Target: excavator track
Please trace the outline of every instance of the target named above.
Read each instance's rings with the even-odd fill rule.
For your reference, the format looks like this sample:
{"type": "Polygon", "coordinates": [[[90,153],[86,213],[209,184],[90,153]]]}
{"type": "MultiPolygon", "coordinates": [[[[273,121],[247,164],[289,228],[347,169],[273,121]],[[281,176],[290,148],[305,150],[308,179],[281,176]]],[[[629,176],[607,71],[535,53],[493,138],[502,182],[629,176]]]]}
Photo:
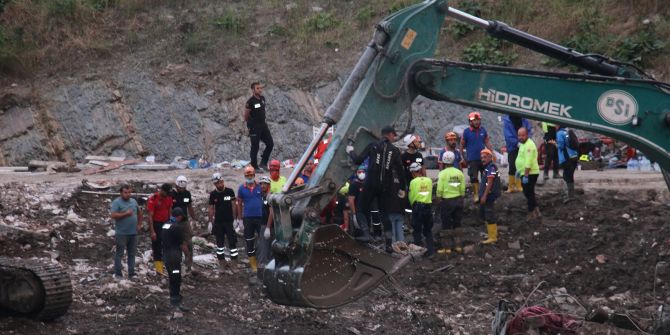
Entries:
{"type": "Polygon", "coordinates": [[[0,256],[0,308],[12,310],[17,313],[39,320],[52,320],[65,314],[72,301],[72,287],[69,275],[60,265],[48,264],[38,261],[32,260],[12,259],[0,256]]]}

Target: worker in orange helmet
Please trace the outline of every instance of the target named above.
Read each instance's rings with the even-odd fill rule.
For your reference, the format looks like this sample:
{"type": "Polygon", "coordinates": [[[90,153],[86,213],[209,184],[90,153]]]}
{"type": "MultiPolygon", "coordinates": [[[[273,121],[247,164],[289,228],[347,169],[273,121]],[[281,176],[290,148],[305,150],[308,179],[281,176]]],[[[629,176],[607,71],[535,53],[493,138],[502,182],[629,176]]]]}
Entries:
{"type": "Polygon", "coordinates": [[[489,140],[488,134],[485,128],[481,126],[481,117],[480,113],[475,111],[468,114],[469,128],[464,129],[461,141],[460,151],[462,160],[467,166],[471,184],[473,187],[473,197],[476,204],[478,201],[479,187],[478,174],[482,167],[482,162],[480,156],[481,150],[486,149],[493,150],[489,140]]]}

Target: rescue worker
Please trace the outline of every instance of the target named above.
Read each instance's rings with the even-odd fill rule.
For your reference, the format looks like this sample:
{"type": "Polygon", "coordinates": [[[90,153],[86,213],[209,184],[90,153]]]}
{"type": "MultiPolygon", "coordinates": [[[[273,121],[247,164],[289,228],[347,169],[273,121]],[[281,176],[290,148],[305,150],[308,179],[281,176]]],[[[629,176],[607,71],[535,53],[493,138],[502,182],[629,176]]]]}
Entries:
{"type": "Polygon", "coordinates": [[[162,238],[161,229],[162,225],[170,219],[170,215],[173,203],[173,201],[169,194],[172,188],[170,184],[165,183],[161,185],[160,190],[151,195],[147,202],[147,209],[149,213],[148,218],[149,221],[150,235],[152,242],[152,251],[156,272],[165,276],[164,263],[162,257],[162,238]]]}
{"type": "Polygon", "coordinates": [[[578,151],[573,149],[569,145],[569,138],[568,129],[561,125],[557,125],[558,130],[556,135],[557,141],[559,160],[559,164],[563,169],[563,180],[565,181],[567,189],[565,198],[563,199],[563,203],[567,203],[573,200],[575,196],[574,173],[577,165],[578,157],[578,151]]]}
{"type": "Polygon", "coordinates": [[[465,186],[464,173],[453,165],[458,162],[453,151],[446,151],[443,155],[441,161],[445,167],[438,175],[438,180],[436,194],[437,199],[440,201],[440,216],[442,223],[442,229],[441,233],[443,240],[442,248],[437,252],[440,254],[452,254],[452,249],[458,252],[462,252],[461,238],[462,234],[461,222],[464,208],[465,186]],[[452,243],[447,243],[448,239],[452,243]]]}
{"type": "Polygon", "coordinates": [[[189,216],[193,221],[197,220],[195,214],[192,203],[193,203],[191,194],[187,187],[188,181],[186,177],[181,175],[176,178],[175,186],[176,184],[176,189],[171,191],[171,196],[173,200],[172,208],[181,208],[184,214],[186,241],[189,251],[188,256],[185,261],[186,269],[187,273],[192,271],[193,257],[193,245],[192,241],[193,233],[193,228],[189,220],[189,216]]]}
{"type": "MultiPolygon", "coordinates": [[[[237,236],[233,224],[234,219],[238,217],[235,192],[230,188],[225,187],[225,183],[223,178],[220,173],[214,173],[212,179],[215,189],[209,194],[209,202],[208,213],[209,221],[212,227],[212,233],[215,237],[217,246],[216,253],[221,272],[226,271],[228,263],[227,257],[232,261],[236,261],[238,256],[237,241],[237,236]],[[226,238],[228,242],[228,249],[226,249],[225,244],[226,238]]],[[[230,270],[234,271],[236,267],[232,266],[230,270]]]]}
{"type": "MultiPolygon", "coordinates": [[[[359,235],[362,234],[363,229],[360,225],[358,218],[358,210],[357,204],[360,198],[361,193],[363,192],[365,180],[367,177],[367,167],[364,165],[360,165],[357,169],[356,173],[349,186],[347,200],[352,217],[352,229],[355,234],[351,234],[360,240],[359,235]]],[[[369,212],[360,213],[366,217],[366,225],[369,221],[369,212]]]]}
{"type": "Polygon", "coordinates": [[[303,181],[305,184],[309,182],[315,166],[314,164],[314,160],[313,159],[309,159],[305,165],[305,166],[300,177],[303,181]]]}
{"type": "Polygon", "coordinates": [[[515,116],[504,115],[503,118],[503,129],[505,142],[508,155],[509,168],[508,173],[508,188],[506,193],[522,192],[521,180],[516,178],[516,167],[515,163],[519,150],[518,131],[522,126],[529,130],[529,138],[531,135],[531,124],[527,119],[515,116]]]}
{"type": "Polygon", "coordinates": [[[536,200],[535,192],[535,188],[540,172],[537,159],[538,153],[537,148],[533,140],[529,138],[526,128],[523,127],[518,130],[518,138],[520,143],[518,156],[515,161],[517,178],[521,178],[522,182],[523,193],[527,200],[528,213],[527,218],[528,221],[538,218],[541,216],[536,200]]]}
{"type": "Polygon", "coordinates": [[[443,163],[442,158],[445,152],[449,151],[454,153],[455,158],[453,166],[454,167],[460,170],[462,167],[461,165],[462,161],[461,154],[457,147],[458,143],[458,136],[454,131],[446,132],[444,138],[447,145],[440,151],[438,165],[439,170],[442,170],[446,168],[446,165],[443,163]]]}
{"type": "Polygon", "coordinates": [[[249,133],[251,144],[250,154],[251,162],[251,166],[262,173],[262,169],[267,167],[268,161],[274,145],[272,136],[266,121],[266,101],[263,95],[263,87],[258,81],[251,84],[252,95],[247,101],[245,105],[244,116],[249,133]],[[265,148],[261,156],[261,162],[260,167],[257,163],[257,157],[259,149],[259,145],[261,141],[265,144],[265,148]]]}
{"type": "Polygon", "coordinates": [[[359,156],[355,154],[353,146],[348,145],[345,149],[355,163],[360,164],[368,158],[367,175],[364,184],[363,190],[357,203],[356,217],[362,232],[358,239],[362,242],[368,242],[370,238],[368,220],[364,213],[369,213],[372,202],[376,199],[382,219],[386,241],[386,252],[392,252],[392,231],[388,217],[386,207],[388,196],[394,187],[394,177],[398,178],[400,188],[397,192],[397,196],[403,199],[406,195],[406,183],[404,171],[399,149],[392,144],[397,138],[397,134],[393,126],[384,126],[381,131],[382,138],[379,142],[370,143],[359,156]]]}
{"type": "Polygon", "coordinates": [[[269,165],[270,179],[271,179],[270,192],[273,193],[280,193],[282,188],[286,182],[286,177],[280,175],[280,169],[281,165],[279,160],[272,160],[269,165]]]}
{"type": "Polygon", "coordinates": [[[120,196],[113,201],[110,206],[111,218],[115,224],[115,244],[114,273],[116,279],[122,279],[122,259],[125,251],[127,250],[127,254],[128,278],[132,280],[135,276],[135,257],[137,249],[137,233],[142,229],[142,214],[136,200],[131,197],[132,190],[129,185],[125,184],[120,187],[120,196]]]}
{"type": "Polygon", "coordinates": [[[251,166],[244,167],[244,175],[245,179],[244,183],[239,186],[237,194],[237,219],[242,220],[244,227],[244,237],[246,241],[246,250],[249,262],[249,266],[253,273],[257,272],[256,238],[261,235],[261,229],[263,214],[263,200],[262,191],[255,179],[255,169],[251,166]]]}
{"type": "Polygon", "coordinates": [[[403,142],[407,148],[405,152],[402,152],[401,159],[405,168],[405,179],[408,181],[412,179],[412,175],[409,169],[410,165],[415,162],[422,166],[424,165],[423,156],[419,151],[421,149],[422,145],[421,139],[419,135],[413,134],[408,134],[403,138],[403,142]]]}
{"type": "MultiPolygon", "coordinates": [[[[545,142],[544,144],[545,154],[543,179],[545,180],[549,178],[549,172],[550,168],[553,169],[553,178],[556,179],[560,177],[559,170],[559,159],[556,140],[556,129],[555,125],[547,122],[542,122],[542,127],[544,134],[543,138],[545,142]]],[[[532,136],[531,135],[529,130],[529,132],[528,137],[532,136]]],[[[530,127],[523,126],[527,129],[530,127]]]]}
{"type": "Polygon", "coordinates": [[[460,151],[462,160],[468,169],[468,174],[470,178],[470,182],[473,187],[473,195],[475,203],[477,203],[479,191],[478,174],[481,169],[482,165],[479,153],[485,148],[491,151],[493,150],[490,143],[488,134],[485,128],[481,126],[481,116],[479,112],[472,112],[468,114],[469,127],[464,130],[461,140],[460,151]]]}
{"type": "Polygon", "coordinates": [[[435,254],[434,243],[432,235],[433,220],[432,215],[432,180],[425,176],[425,169],[418,163],[415,162],[410,165],[410,169],[413,178],[410,183],[409,192],[409,200],[412,207],[412,220],[414,244],[418,245],[422,245],[422,234],[426,241],[425,245],[427,250],[424,256],[429,258],[435,254]]]}
{"type": "Polygon", "coordinates": [[[260,230],[264,234],[259,238],[258,249],[257,262],[259,268],[263,268],[269,262],[272,257],[271,252],[271,231],[268,225],[270,213],[270,206],[267,198],[270,194],[270,187],[271,183],[270,178],[266,176],[262,176],[259,181],[262,193],[263,202],[262,215],[260,230]]]}
{"type": "Polygon", "coordinates": [[[168,274],[170,301],[171,305],[182,311],[187,311],[191,310],[182,305],[183,298],[180,293],[181,281],[181,272],[182,252],[188,255],[188,248],[186,244],[186,227],[185,214],[181,208],[175,208],[171,210],[171,217],[168,222],[163,223],[161,227],[161,233],[163,242],[162,246],[165,259],[165,263],[168,274]]]}
{"type": "Polygon", "coordinates": [[[480,154],[480,159],[482,163],[481,178],[479,190],[479,217],[485,222],[488,238],[480,243],[491,244],[496,242],[498,238],[498,232],[495,213],[495,200],[501,195],[500,175],[498,167],[493,161],[493,153],[488,149],[483,149],[480,154]]]}

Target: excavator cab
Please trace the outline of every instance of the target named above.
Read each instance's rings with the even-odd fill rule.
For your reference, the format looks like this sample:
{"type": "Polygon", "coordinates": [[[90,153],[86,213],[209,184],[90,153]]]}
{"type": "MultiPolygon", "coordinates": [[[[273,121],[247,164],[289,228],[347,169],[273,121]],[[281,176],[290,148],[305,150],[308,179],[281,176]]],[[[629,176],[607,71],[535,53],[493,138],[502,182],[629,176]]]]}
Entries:
{"type": "Polygon", "coordinates": [[[270,299],[280,304],[320,308],[331,308],[353,301],[374,289],[383,280],[409,262],[409,257],[395,257],[356,241],[336,225],[321,225],[320,212],[357,168],[347,152],[360,153],[368,144],[380,138],[380,131],[384,126],[396,124],[405,112],[412,119],[412,102],[418,95],[480,109],[592,131],[626,142],[642,151],[664,169],[664,176],[670,185],[670,96],[670,85],[658,81],[635,67],[600,56],[583,54],[515,29],[497,21],[488,21],[448,7],[447,0],[427,0],[392,14],[377,25],[373,37],[335,99],[326,112],[321,127],[289,177],[281,193],[268,197],[273,210],[275,240],[271,243],[274,259],[259,273],[270,299]],[[440,29],[447,15],[482,28],[492,35],[584,69],[588,73],[560,73],[456,62],[433,59],[440,29]],[[291,188],[302,169],[330,128],[337,124],[330,143],[307,185],[291,188]]]}

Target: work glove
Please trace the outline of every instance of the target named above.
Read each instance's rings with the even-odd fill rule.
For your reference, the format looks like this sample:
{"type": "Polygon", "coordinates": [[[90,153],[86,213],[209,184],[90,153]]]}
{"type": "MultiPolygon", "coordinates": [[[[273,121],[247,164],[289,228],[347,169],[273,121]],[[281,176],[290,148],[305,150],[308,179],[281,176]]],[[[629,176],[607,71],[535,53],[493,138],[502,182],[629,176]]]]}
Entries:
{"type": "Polygon", "coordinates": [[[264,231],[263,237],[267,240],[268,238],[269,240],[271,236],[271,232],[269,227],[266,227],[264,231]]]}
{"type": "Polygon", "coordinates": [[[352,214],[353,224],[356,229],[360,229],[359,223],[358,223],[356,214],[352,214]]]}
{"type": "Polygon", "coordinates": [[[346,153],[349,154],[354,151],[354,147],[351,145],[347,145],[345,149],[346,153]]]}
{"type": "Polygon", "coordinates": [[[523,176],[522,179],[522,184],[524,184],[524,185],[528,183],[528,180],[529,182],[528,176],[523,176]]]}
{"type": "Polygon", "coordinates": [[[401,199],[405,197],[405,191],[403,190],[399,190],[397,194],[400,199],[401,197],[401,199]]]}

